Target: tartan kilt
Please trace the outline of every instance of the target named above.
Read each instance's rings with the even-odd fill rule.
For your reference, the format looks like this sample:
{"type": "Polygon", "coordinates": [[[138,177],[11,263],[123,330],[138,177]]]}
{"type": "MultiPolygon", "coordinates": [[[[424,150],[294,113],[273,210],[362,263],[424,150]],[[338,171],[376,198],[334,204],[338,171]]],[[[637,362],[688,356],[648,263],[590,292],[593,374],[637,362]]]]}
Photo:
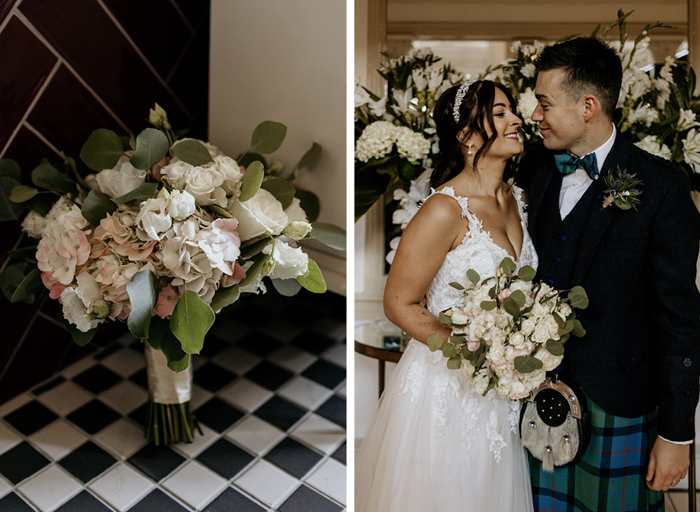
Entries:
{"type": "Polygon", "coordinates": [[[652,491],[647,487],[645,479],[651,448],[656,437],[656,411],[634,418],[625,418],[608,414],[586,396],[591,414],[591,443],[581,458],[573,465],[555,469],[553,474],[542,471],[541,462],[529,456],[534,505],[534,510],[541,512],[613,512],[664,511],[664,492],[652,491]]]}

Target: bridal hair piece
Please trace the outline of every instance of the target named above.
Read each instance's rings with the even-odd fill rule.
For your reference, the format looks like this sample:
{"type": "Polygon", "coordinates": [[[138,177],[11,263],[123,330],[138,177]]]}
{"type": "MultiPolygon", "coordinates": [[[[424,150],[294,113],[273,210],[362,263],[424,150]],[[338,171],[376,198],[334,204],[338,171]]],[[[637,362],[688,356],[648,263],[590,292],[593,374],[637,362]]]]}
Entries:
{"type": "Polygon", "coordinates": [[[459,111],[463,100],[466,94],[470,87],[476,81],[470,80],[460,86],[456,94],[455,101],[453,109],[453,116],[456,123],[459,123],[460,117],[459,111]]]}

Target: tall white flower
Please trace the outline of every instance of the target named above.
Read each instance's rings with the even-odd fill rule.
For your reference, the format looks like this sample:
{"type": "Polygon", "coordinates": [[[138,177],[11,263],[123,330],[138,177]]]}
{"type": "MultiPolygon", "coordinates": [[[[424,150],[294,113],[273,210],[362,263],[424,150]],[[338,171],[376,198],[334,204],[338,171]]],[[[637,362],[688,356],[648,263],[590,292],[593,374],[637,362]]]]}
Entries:
{"type": "Polygon", "coordinates": [[[700,125],[696,120],[696,114],[691,110],[687,110],[681,109],[679,113],[679,119],[677,125],[677,131],[683,131],[700,125]]]}
{"type": "Polygon", "coordinates": [[[537,122],[533,121],[531,117],[538,103],[537,99],[532,88],[529,87],[519,95],[517,106],[517,110],[525,123],[532,125],[537,125],[537,122]]]}
{"type": "Polygon", "coordinates": [[[700,131],[696,131],[693,127],[689,132],[686,139],[683,140],[683,147],[684,161],[692,167],[695,173],[700,173],[700,131]]]}
{"type": "Polygon", "coordinates": [[[520,69],[520,70],[523,75],[524,76],[529,78],[534,77],[536,73],[536,69],[534,64],[530,63],[528,63],[520,69]]]}
{"type": "Polygon", "coordinates": [[[357,80],[355,84],[354,95],[354,104],[355,108],[360,107],[368,103],[371,99],[369,94],[363,86],[357,80]]]}

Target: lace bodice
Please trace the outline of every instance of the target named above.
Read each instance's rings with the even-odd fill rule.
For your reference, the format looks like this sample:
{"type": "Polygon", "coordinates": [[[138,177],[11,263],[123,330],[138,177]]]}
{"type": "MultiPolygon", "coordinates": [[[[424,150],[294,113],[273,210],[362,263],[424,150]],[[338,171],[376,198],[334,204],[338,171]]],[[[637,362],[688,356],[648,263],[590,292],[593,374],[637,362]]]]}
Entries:
{"type": "MultiPolygon", "coordinates": [[[[493,241],[489,232],[484,230],[482,222],[468,209],[468,199],[456,195],[452,187],[445,187],[439,191],[431,190],[428,198],[435,194],[442,194],[454,198],[459,204],[462,211],[462,218],[468,218],[469,229],[459,246],[449,252],[427,291],[427,307],[430,312],[437,315],[442,311],[463,302],[463,293],[449,285],[452,281],[467,286],[466,270],[473,269],[483,278],[493,276],[504,257],[509,256],[508,252],[493,241]]],[[[520,257],[515,263],[518,269],[522,266],[528,265],[537,268],[538,259],[527,229],[527,218],[525,212],[525,205],[522,200],[522,189],[513,186],[513,192],[517,202],[524,237],[520,257]]]]}

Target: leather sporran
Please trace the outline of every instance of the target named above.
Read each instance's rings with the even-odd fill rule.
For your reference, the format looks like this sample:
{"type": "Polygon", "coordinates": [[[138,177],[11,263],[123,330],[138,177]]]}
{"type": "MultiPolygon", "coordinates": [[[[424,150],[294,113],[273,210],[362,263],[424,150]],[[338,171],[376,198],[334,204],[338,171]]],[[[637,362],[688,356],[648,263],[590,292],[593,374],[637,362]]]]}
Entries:
{"type": "Polygon", "coordinates": [[[542,470],[552,473],[555,467],[562,467],[573,463],[584,453],[589,444],[591,435],[590,418],[585,396],[576,385],[560,380],[556,377],[547,378],[538,388],[534,389],[521,411],[520,424],[520,431],[522,443],[534,457],[542,462],[542,470]]]}

